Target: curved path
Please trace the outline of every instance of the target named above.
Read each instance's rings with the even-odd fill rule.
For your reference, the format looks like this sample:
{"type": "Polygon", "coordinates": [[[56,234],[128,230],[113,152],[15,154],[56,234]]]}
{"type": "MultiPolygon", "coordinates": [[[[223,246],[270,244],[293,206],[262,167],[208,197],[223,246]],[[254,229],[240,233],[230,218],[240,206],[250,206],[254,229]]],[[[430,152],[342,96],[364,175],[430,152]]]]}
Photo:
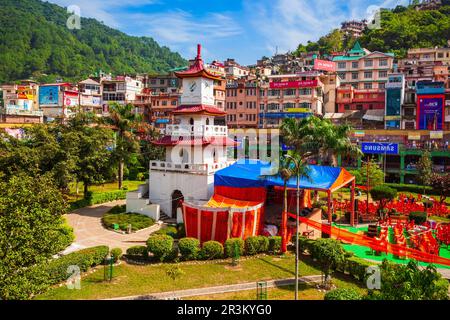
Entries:
{"type": "Polygon", "coordinates": [[[73,228],[76,239],[72,245],[64,251],[64,254],[78,250],[83,248],[101,245],[106,245],[111,248],[121,248],[124,253],[128,247],[139,245],[144,245],[150,234],[160,229],[160,225],[156,224],[149,228],[141,230],[135,233],[129,234],[122,234],[105,229],[101,223],[101,216],[115,206],[125,204],[125,200],[121,200],[79,209],[78,209],[66,215],[68,223],[73,228]]]}

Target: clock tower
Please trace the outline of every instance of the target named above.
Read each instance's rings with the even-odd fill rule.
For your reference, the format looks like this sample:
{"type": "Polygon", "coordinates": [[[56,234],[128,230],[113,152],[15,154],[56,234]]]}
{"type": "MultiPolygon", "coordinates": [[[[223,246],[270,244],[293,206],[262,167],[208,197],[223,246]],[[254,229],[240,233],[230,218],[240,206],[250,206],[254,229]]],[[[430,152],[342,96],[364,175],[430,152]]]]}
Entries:
{"type": "MultiPolygon", "coordinates": [[[[175,73],[182,81],[183,92],[181,98],[181,105],[172,112],[178,124],[167,125],[164,131],[164,136],[158,140],[153,142],[156,145],[165,147],[165,161],[150,161],[150,171],[148,188],[149,204],[158,205],[158,214],[148,214],[159,221],[159,210],[174,220],[181,211],[181,204],[183,200],[191,202],[204,202],[210,199],[214,191],[214,173],[230,165],[232,162],[227,160],[227,147],[233,147],[237,144],[228,137],[228,130],[226,126],[218,126],[214,124],[215,117],[222,117],[227,113],[216,108],[214,104],[214,81],[220,79],[205,69],[201,55],[201,46],[198,45],[197,56],[193,64],[186,71],[175,73]]],[[[136,208],[134,200],[130,198],[130,205],[127,197],[127,209],[146,214],[146,209],[141,210],[136,208]]],[[[147,190],[142,190],[140,194],[145,194],[147,190]]]]}

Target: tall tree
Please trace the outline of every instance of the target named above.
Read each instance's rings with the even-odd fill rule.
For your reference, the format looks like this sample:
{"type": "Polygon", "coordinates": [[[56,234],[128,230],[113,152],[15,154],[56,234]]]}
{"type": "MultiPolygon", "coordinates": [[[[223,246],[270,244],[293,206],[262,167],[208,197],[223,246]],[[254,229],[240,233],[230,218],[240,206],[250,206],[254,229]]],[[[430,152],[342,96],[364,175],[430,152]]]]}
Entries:
{"type": "Polygon", "coordinates": [[[56,187],[53,179],[50,175],[30,177],[23,172],[6,180],[0,178],[0,297],[6,299],[31,286],[23,272],[27,268],[39,264],[65,248],[72,241],[72,236],[67,237],[61,236],[65,234],[62,216],[66,211],[67,206],[60,191],[56,187]]]}
{"type": "Polygon", "coordinates": [[[120,190],[123,184],[124,166],[132,160],[136,158],[135,156],[139,151],[139,140],[136,132],[142,124],[142,117],[133,111],[134,107],[130,104],[126,105],[115,103],[110,106],[110,117],[106,119],[106,122],[113,126],[113,130],[115,131],[115,143],[113,152],[113,156],[117,163],[118,167],[118,186],[120,190]]]}
{"type": "Polygon", "coordinates": [[[450,173],[445,174],[443,175],[435,173],[434,173],[431,178],[431,184],[436,194],[440,195],[440,203],[443,204],[447,197],[450,197],[450,173]]]}
{"type": "Polygon", "coordinates": [[[350,138],[351,127],[347,125],[336,126],[331,121],[313,116],[308,118],[299,120],[297,119],[284,119],[281,128],[281,134],[286,144],[295,148],[296,152],[301,155],[309,152],[313,155],[321,158],[324,162],[337,167],[337,154],[345,155],[358,156],[363,154],[358,146],[351,143],[350,138]]]}
{"type": "MultiPolygon", "coordinates": [[[[424,151],[418,163],[417,164],[417,169],[419,174],[418,177],[419,180],[424,187],[426,186],[430,186],[431,184],[433,172],[432,166],[431,155],[429,151],[424,151]]],[[[424,189],[424,194],[425,192],[425,187],[424,189]]]]}

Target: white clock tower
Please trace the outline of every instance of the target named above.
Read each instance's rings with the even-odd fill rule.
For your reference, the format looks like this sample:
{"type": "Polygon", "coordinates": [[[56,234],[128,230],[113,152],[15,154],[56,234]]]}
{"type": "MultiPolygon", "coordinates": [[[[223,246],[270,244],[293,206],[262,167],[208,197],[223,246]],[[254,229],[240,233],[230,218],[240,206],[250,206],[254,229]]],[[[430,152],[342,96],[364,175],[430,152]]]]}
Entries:
{"type": "MultiPolygon", "coordinates": [[[[162,138],[154,142],[155,145],[164,146],[166,150],[166,161],[150,161],[150,172],[148,188],[149,194],[149,203],[159,205],[161,211],[166,215],[173,218],[177,218],[177,213],[183,200],[191,202],[203,202],[209,200],[214,192],[214,173],[226,167],[232,163],[227,160],[227,147],[236,146],[235,142],[228,138],[228,131],[226,126],[214,126],[214,119],[218,116],[223,116],[227,113],[218,109],[214,105],[214,80],[220,79],[206,70],[201,57],[201,46],[198,44],[198,52],[195,61],[188,70],[176,73],[177,78],[182,79],[183,92],[181,98],[181,105],[173,111],[174,116],[179,120],[179,124],[167,125],[162,138]]],[[[129,208],[146,214],[145,210],[136,210],[134,203],[130,202],[129,208]]],[[[159,220],[159,211],[157,215],[148,214],[159,220]]],[[[145,189],[140,192],[145,194],[145,189]]]]}

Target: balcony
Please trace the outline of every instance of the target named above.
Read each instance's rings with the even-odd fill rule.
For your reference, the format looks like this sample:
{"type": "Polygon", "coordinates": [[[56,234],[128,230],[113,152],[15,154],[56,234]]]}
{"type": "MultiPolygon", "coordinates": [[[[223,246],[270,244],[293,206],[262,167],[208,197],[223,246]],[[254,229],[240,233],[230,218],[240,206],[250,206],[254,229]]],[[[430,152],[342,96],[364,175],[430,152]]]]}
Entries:
{"type": "Polygon", "coordinates": [[[9,115],[30,116],[36,116],[43,117],[43,111],[27,110],[22,108],[22,107],[14,105],[9,105],[5,107],[7,108],[0,109],[0,113],[2,114],[9,115]]]}
{"type": "Polygon", "coordinates": [[[228,137],[228,128],[225,126],[203,125],[198,126],[188,125],[167,125],[164,131],[165,135],[178,136],[204,136],[209,137],[213,136],[218,137],[228,137]]]}
{"type": "Polygon", "coordinates": [[[161,171],[165,171],[182,172],[198,174],[212,174],[216,172],[229,166],[232,162],[227,161],[227,162],[208,164],[193,164],[185,163],[179,164],[170,162],[158,161],[150,161],[150,170],[161,171]]]}

